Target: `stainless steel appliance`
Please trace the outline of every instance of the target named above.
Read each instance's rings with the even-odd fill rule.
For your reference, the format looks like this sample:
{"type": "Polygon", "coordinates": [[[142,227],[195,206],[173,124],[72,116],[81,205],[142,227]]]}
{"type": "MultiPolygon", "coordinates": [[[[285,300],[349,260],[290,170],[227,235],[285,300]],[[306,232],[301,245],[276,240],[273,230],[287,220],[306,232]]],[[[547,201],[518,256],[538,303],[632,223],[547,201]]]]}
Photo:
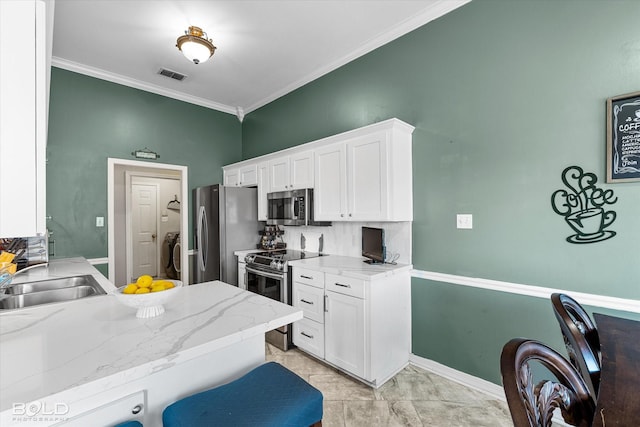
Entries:
{"type": "MultiPolygon", "coordinates": [[[[322,254],[285,249],[248,254],[245,258],[246,267],[245,280],[245,288],[250,291],[290,305],[292,304],[292,285],[289,261],[320,256],[322,254]]],[[[292,328],[290,324],[266,333],[266,341],[285,351],[292,346],[292,328]]]]}
{"type": "Polygon", "coordinates": [[[225,187],[218,184],[209,186],[201,187],[193,189],[193,198],[195,265],[194,283],[199,283],[215,280],[219,280],[238,286],[237,267],[237,261],[233,251],[254,247],[260,226],[257,219],[257,188],[225,187]]]}
{"type": "Polygon", "coordinates": [[[314,221],[313,189],[301,189],[281,192],[267,193],[267,200],[268,204],[267,211],[267,225],[273,225],[305,226],[312,225],[331,225],[331,222],[324,222],[314,221]]]}

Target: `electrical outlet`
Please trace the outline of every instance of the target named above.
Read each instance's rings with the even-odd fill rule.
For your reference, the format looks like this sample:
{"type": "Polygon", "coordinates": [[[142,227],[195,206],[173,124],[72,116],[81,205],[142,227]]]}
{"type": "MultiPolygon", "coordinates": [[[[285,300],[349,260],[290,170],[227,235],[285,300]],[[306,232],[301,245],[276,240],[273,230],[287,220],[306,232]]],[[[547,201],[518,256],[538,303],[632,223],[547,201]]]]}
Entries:
{"type": "Polygon", "coordinates": [[[457,214],[456,219],[457,228],[460,229],[472,229],[473,225],[472,214],[457,214]]]}
{"type": "Polygon", "coordinates": [[[96,227],[104,227],[104,217],[96,217],[96,227]]]}

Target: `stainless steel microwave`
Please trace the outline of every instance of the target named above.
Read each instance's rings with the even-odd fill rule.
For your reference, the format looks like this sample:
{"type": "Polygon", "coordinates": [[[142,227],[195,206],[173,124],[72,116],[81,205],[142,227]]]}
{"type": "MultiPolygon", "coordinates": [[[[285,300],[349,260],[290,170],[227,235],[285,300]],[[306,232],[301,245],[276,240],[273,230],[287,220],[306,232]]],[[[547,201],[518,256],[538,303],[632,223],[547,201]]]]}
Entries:
{"type": "Polygon", "coordinates": [[[305,226],[311,225],[324,226],[332,224],[329,222],[322,222],[314,221],[313,189],[300,189],[290,191],[267,193],[267,200],[268,205],[267,212],[267,225],[274,225],[305,226]]]}

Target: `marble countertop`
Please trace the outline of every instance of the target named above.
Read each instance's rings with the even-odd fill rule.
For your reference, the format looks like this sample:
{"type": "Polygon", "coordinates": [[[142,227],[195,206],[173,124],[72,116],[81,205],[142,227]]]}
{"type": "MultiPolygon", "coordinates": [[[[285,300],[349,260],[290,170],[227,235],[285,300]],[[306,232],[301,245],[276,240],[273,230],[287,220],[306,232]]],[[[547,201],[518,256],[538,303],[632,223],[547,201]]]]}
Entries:
{"type": "Polygon", "coordinates": [[[329,255],[321,257],[309,258],[288,262],[291,266],[311,269],[328,273],[368,280],[384,277],[411,270],[413,265],[407,264],[376,264],[374,265],[365,263],[363,258],[350,257],[337,255],[329,255]]]}
{"type": "MultiPolygon", "coordinates": [[[[95,296],[68,302],[51,304],[0,313],[0,412],[10,410],[14,402],[29,402],[47,396],[60,396],[69,401],[100,392],[106,388],[143,378],[150,374],[176,365],[303,318],[300,310],[221,282],[215,281],[184,287],[167,303],[163,315],[147,319],[136,319],[136,310],[120,303],[114,295],[95,296]]],[[[47,268],[34,269],[14,277],[21,282],[81,274],[94,274],[108,292],[116,288],[81,257],[52,263],[47,268]]]]}

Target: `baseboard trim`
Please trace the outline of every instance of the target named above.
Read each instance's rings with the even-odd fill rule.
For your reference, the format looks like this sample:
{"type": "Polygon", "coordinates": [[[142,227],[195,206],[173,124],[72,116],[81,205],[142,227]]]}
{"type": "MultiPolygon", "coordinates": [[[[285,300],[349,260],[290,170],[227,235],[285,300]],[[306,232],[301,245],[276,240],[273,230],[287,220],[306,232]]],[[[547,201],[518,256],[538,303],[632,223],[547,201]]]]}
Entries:
{"type": "Polygon", "coordinates": [[[498,400],[507,401],[502,387],[491,382],[444,365],[429,359],[424,358],[411,353],[409,360],[411,364],[418,367],[465,386],[484,393],[498,400]]]}
{"type": "Polygon", "coordinates": [[[616,310],[636,313],[640,313],[640,300],[628,299],[558,289],[550,288],[492,280],[419,270],[412,270],[412,277],[452,284],[465,286],[508,293],[549,299],[552,293],[564,293],[579,301],[581,305],[606,308],[616,310]]]}
{"type": "MultiPolygon", "coordinates": [[[[426,358],[411,354],[409,360],[410,364],[418,367],[464,386],[486,394],[494,399],[506,402],[506,398],[503,387],[486,380],[482,379],[447,366],[426,358]]],[[[554,426],[565,427],[570,427],[562,418],[560,414],[556,413],[552,419],[554,426]]]]}

